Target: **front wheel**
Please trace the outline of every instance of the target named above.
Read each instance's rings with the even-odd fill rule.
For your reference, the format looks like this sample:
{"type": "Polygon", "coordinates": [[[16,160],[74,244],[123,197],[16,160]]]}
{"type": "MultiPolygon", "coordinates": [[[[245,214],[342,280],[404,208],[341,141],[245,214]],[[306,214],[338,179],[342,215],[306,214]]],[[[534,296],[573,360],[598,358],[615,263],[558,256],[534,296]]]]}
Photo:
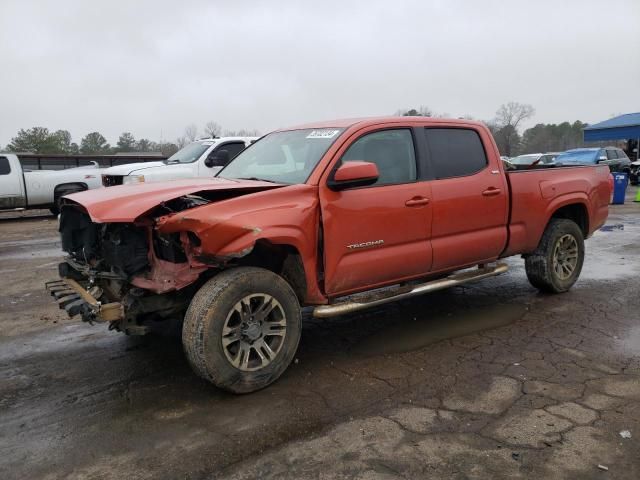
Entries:
{"type": "Polygon", "coordinates": [[[286,281],[272,272],[264,269],[251,267],[239,267],[220,273],[204,284],[194,297],[185,316],[182,336],[185,353],[192,367],[197,374],[220,388],[236,393],[247,393],[262,389],[281,376],[293,359],[299,342],[301,330],[301,311],[296,295],[286,281]]]}
{"type": "Polygon", "coordinates": [[[584,241],[583,234],[579,226],[571,220],[557,218],[550,221],[535,252],[525,258],[525,267],[527,276],[531,284],[542,291],[553,293],[559,293],[568,291],[578,279],[584,262],[584,241]]]}

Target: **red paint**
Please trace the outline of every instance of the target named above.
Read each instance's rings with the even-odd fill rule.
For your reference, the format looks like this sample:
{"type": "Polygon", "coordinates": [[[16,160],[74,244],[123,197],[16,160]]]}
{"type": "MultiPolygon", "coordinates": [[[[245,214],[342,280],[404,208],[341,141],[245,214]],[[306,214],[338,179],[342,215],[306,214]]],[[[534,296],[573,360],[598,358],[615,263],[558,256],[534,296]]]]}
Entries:
{"type": "MultiPolygon", "coordinates": [[[[516,254],[530,253],[535,249],[550,218],[557,209],[572,204],[583,205],[588,215],[590,234],[603,224],[607,217],[610,190],[607,166],[543,169],[505,173],[498,151],[488,129],[478,122],[417,117],[393,117],[316,123],[298,128],[344,128],[343,132],[319,162],[306,184],[282,186],[262,182],[198,179],[107,188],[71,195],[70,199],[84,206],[96,222],[149,222],[145,214],[162,202],[195,192],[259,187],[263,190],[157,218],[154,226],[161,233],[179,232],[189,260],[187,264],[172,264],[153,258],[151,271],[145,278],[135,277],[136,285],[159,292],[167,280],[174,279],[175,288],[182,288],[214,263],[200,262],[198,258],[215,259],[218,268],[230,260],[248,254],[258,240],[289,246],[298,252],[304,264],[307,287],[306,304],[324,304],[332,297],[450,271],[516,254]],[[487,167],[474,175],[440,180],[422,180],[400,185],[379,185],[335,191],[326,185],[346,149],[363,134],[385,128],[416,126],[464,127],[478,131],[489,160],[487,167]],[[190,244],[186,232],[191,232],[199,238],[200,246],[190,244]]],[[[355,178],[372,169],[363,160],[340,168],[348,178],[355,178]]]]}
{"type": "MultiPolygon", "coordinates": [[[[155,292],[159,294],[181,289],[191,284],[196,281],[201,273],[209,268],[205,266],[192,265],[188,262],[182,263],[174,263],[157,258],[153,248],[149,248],[148,260],[151,267],[149,271],[141,275],[136,276],[131,279],[131,284],[137,287],[155,292]]],[[[151,245],[152,231],[149,227],[149,241],[151,245]]]]}
{"type": "Polygon", "coordinates": [[[339,182],[343,182],[358,179],[377,179],[379,175],[376,164],[370,162],[360,161],[351,161],[340,166],[335,173],[334,179],[339,182]]]}
{"type": "Polygon", "coordinates": [[[216,178],[197,178],[151,183],[144,183],[105,188],[100,188],[72,194],[65,197],[85,207],[94,222],[104,223],[131,222],[163,202],[183,196],[203,191],[255,189],[260,188],[275,188],[279,186],[266,182],[231,180],[216,178]]]}

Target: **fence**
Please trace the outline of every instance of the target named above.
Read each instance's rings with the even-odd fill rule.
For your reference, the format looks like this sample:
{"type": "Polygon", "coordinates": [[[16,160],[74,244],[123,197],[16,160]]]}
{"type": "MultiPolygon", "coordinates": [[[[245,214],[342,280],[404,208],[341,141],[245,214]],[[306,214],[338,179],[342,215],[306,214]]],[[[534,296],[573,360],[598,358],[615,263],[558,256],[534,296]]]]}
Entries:
{"type": "Polygon", "coordinates": [[[108,167],[116,165],[121,165],[130,163],[160,161],[168,158],[160,154],[156,155],[77,155],[52,154],[17,154],[24,170],[60,170],[89,165],[93,162],[97,162],[102,167],[108,167]]]}

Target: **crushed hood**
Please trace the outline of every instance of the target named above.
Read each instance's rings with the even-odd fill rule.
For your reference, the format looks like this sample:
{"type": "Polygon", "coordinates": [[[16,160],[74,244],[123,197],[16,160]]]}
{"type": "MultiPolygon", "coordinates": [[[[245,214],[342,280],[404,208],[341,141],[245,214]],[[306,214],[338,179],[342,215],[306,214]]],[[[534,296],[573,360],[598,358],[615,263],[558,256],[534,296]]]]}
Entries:
{"type": "Polygon", "coordinates": [[[237,190],[239,194],[249,193],[282,187],[286,185],[259,181],[243,180],[232,180],[220,178],[211,179],[193,179],[117,186],[90,190],[69,195],[64,198],[85,208],[93,221],[99,223],[132,222],[145,213],[165,202],[187,195],[201,192],[230,191],[237,190]]]}

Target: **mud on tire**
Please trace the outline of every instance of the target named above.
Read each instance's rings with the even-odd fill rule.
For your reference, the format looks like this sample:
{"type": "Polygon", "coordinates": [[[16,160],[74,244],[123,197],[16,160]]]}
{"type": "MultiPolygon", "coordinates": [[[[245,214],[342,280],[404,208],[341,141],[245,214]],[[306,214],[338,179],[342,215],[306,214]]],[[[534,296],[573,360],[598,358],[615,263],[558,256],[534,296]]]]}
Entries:
{"type": "Polygon", "coordinates": [[[578,279],[584,262],[584,240],[582,231],[576,223],[567,219],[554,218],[549,223],[535,252],[525,258],[526,273],[529,281],[532,285],[542,291],[552,293],[559,293],[568,291],[578,279]]]}
{"type": "Polygon", "coordinates": [[[201,377],[221,388],[236,393],[247,393],[262,389],[280,377],[292,361],[298,346],[301,330],[301,310],[296,296],[289,284],[279,276],[268,270],[252,267],[240,267],[221,272],[203,285],[193,298],[185,316],[182,334],[182,340],[186,356],[194,371],[201,377]]]}

